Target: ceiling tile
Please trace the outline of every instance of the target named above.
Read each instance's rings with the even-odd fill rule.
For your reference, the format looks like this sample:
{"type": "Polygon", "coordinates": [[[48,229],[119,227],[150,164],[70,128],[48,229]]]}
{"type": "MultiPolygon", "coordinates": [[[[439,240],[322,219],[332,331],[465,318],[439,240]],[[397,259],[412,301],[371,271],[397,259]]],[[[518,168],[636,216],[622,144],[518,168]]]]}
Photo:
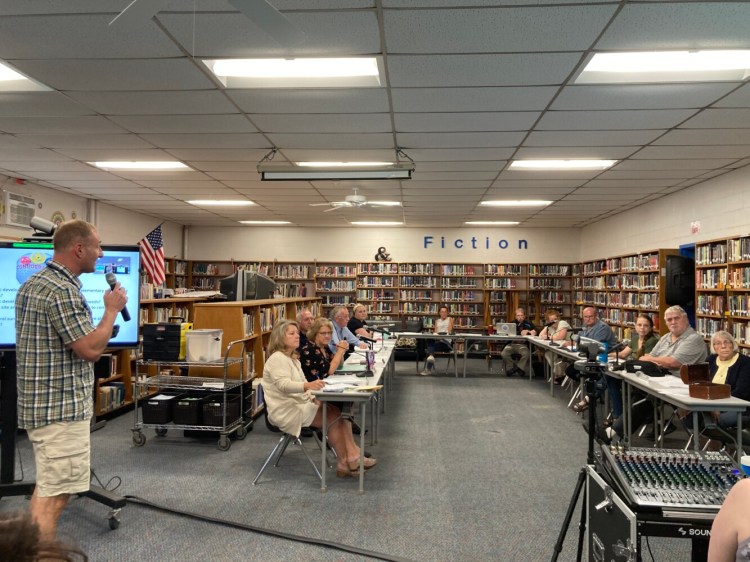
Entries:
{"type": "Polygon", "coordinates": [[[484,9],[398,10],[386,10],[384,14],[386,32],[385,37],[388,51],[392,53],[465,53],[542,51],[583,51],[590,47],[602,26],[606,24],[614,13],[616,4],[593,6],[567,6],[527,7],[516,9],[500,8],[484,9]],[[566,29],[566,33],[559,33],[560,28],[566,29]]]}

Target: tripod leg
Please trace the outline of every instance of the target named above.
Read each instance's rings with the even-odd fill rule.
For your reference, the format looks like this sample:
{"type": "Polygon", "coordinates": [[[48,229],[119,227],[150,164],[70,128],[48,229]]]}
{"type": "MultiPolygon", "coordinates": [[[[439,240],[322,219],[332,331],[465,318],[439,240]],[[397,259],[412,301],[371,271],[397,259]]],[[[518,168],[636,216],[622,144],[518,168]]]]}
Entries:
{"type": "MultiPolygon", "coordinates": [[[[579,497],[583,489],[586,479],[586,468],[582,468],[579,474],[575,489],[568,507],[554,550],[551,562],[556,562],[562,550],[564,541],[579,497]]],[[[582,545],[582,535],[578,548],[579,552],[577,560],[580,560],[582,545]]],[[[583,515],[582,516],[581,526],[584,524],[583,515]]],[[[585,504],[581,509],[585,511],[585,504]]],[[[585,493],[584,495],[584,505],[585,503],[585,493]]]]}

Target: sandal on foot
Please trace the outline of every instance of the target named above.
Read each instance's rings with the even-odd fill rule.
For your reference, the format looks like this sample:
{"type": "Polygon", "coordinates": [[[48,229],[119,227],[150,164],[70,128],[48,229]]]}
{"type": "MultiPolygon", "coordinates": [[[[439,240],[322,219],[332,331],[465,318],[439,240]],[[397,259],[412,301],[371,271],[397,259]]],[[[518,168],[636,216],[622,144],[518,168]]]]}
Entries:
{"type": "Polygon", "coordinates": [[[580,413],[585,411],[588,409],[589,405],[588,401],[584,400],[582,400],[572,406],[572,408],[575,412],[580,413]]]}
{"type": "MultiPolygon", "coordinates": [[[[368,470],[377,464],[377,460],[373,458],[368,458],[364,457],[364,470],[368,470]]],[[[348,464],[349,469],[353,472],[359,472],[359,460],[349,461],[348,464]]]]}
{"type": "Polygon", "coordinates": [[[336,470],[336,476],[340,478],[344,478],[357,476],[359,472],[352,471],[348,468],[343,468],[337,467],[336,470]]]}

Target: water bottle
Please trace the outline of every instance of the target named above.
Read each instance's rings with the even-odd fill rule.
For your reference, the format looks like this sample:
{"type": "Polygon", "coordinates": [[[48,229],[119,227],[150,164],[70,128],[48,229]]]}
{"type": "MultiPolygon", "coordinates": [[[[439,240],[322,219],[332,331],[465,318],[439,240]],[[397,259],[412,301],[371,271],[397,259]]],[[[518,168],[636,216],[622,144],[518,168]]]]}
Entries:
{"type": "Polygon", "coordinates": [[[600,344],[603,348],[603,352],[601,350],[598,356],[598,362],[603,365],[607,365],[608,363],[608,342],[603,342],[600,344]]]}

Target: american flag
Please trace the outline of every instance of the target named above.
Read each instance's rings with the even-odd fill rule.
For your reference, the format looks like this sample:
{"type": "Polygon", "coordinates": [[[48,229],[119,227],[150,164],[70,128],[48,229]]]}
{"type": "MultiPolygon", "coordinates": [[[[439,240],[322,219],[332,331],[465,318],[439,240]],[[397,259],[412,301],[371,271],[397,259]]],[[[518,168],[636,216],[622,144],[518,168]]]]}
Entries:
{"type": "Polygon", "coordinates": [[[163,239],[161,225],[159,225],[137,244],[140,246],[143,265],[150,277],[153,285],[161,285],[165,280],[164,252],[163,247],[163,239]]]}

